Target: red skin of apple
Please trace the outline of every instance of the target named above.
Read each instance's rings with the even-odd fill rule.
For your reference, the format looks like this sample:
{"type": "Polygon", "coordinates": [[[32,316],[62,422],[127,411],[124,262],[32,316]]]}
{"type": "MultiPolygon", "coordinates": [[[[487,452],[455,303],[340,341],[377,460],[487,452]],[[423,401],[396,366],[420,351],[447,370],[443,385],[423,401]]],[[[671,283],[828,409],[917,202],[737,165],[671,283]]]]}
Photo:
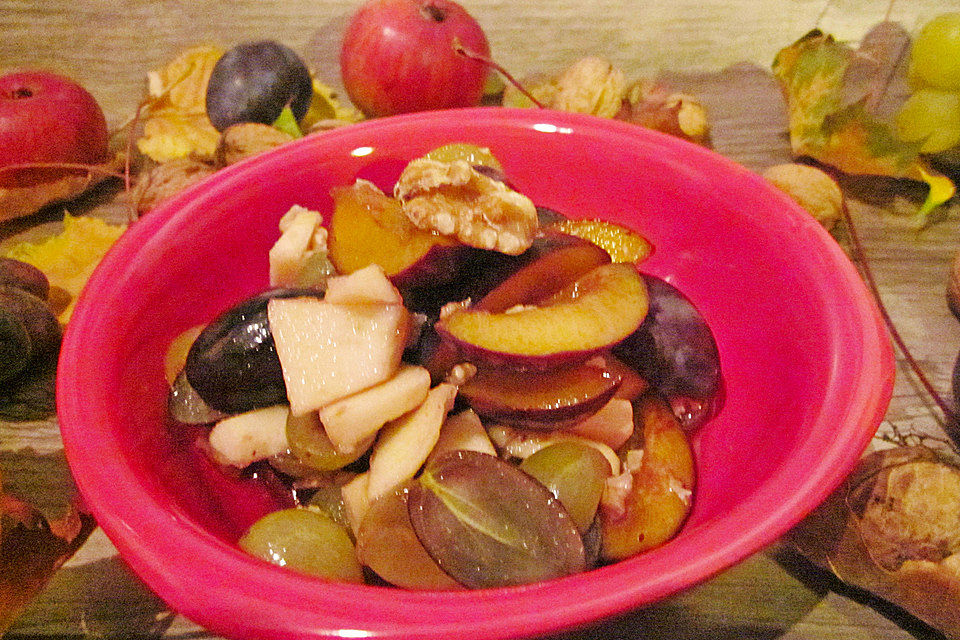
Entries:
{"type": "MultiPolygon", "coordinates": [[[[100,106],[89,92],[70,78],[44,70],[22,70],[0,76],[0,167],[31,163],[100,164],[107,160],[109,135],[105,118],[100,106]]],[[[19,183],[35,180],[43,172],[18,172],[15,180],[19,183]]],[[[8,176],[0,173],[0,183],[9,186],[14,172],[7,172],[8,176]]]]}
{"type": "Polygon", "coordinates": [[[376,117],[416,111],[474,106],[480,102],[488,70],[483,63],[465,57],[454,51],[455,42],[474,53],[489,57],[489,44],[480,26],[461,6],[449,0],[370,0],[356,12],[345,32],[340,59],[343,83],[351,100],[366,116],[376,117]]]}

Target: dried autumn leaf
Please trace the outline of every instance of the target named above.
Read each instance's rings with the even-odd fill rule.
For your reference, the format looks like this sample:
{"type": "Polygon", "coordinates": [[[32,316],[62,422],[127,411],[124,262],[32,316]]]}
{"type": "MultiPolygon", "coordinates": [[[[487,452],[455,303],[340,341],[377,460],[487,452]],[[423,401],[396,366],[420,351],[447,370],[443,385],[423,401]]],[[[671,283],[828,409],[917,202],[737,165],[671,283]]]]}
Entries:
{"type": "Polygon", "coordinates": [[[903,73],[896,50],[900,39],[889,30],[879,31],[858,50],[836,41],[832,36],[814,30],[777,54],[772,68],[784,91],[788,108],[790,140],[795,156],[808,156],[849,174],[886,176],[924,181],[931,185],[930,195],[916,215],[922,225],[928,212],[953,195],[954,189],[943,190],[941,175],[932,170],[919,152],[919,145],[899,140],[890,122],[881,117],[880,104],[885,112],[891,111],[897,74],[903,73]]]}
{"type": "Polygon", "coordinates": [[[645,127],[692,141],[705,146],[710,146],[710,130],[707,109],[693,96],[675,92],[660,83],[642,79],[634,83],[627,89],[621,110],[616,117],[645,127]]]}
{"type": "Polygon", "coordinates": [[[48,205],[73,199],[92,187],[110,178],[117,177],[123,166],[123,159],[118,156],[103,164],[66,173],[57,171],[45,179],[41,178],[34,184],[27,186],[0,187],[0,222],[31,215],[48,205]]]}
{"type": "Polygon", "coordinates": [[[26,605],[47,583],[53,574],[86,540],[96,526],[92,517],[72,506],[63,518],[50,522],[37,510],[29,504],[0,492],[0,636],[7,629],[26,605]]]}
{"type": "Polygon", "coordinates": [[[300,124],[302,130],[307,131],[330,128],[331,121],[346,123],[359,122],[363,117],[361,113],[352,107],[345,106],[340,102],[339,97],[333,89],[314,77],[313,82],[313,94],[310,105],[300,124]]]}
{"type": "Polygon", "coordinates": [[[60,323],[65,324],[71,315],[75,300],[97,265],[107,251],[126,229],[124,225],[114,225],[97,218],[86,216],[75,217],[65,213],[63,232],[37,243],[21,243],[12,247],[5,255],[33,265],[43,271],[51,284],[51,301],[57,292],[70,298],[59,316],[60,323]]]}
{"type": "Polygon", "coordinates": [[[161,162],[191,155],[212,161],[220,135],[207,118],[205,107],[206,88],[214,66],[225,51],[215,46],[199,46],[186,49],[161,69],[148,73],[148,90],[150,99],[142,137],[137,140],[138,149],[155,161],[161,162]]]}
{"type": "Polygon", "coordinates": [[[911,42],[909,33],[900,24],[888,21],[877,24],[865,35],[846,68],[842,80],[843,104],[850,105],[863,101],[868,111],[882,120],[893,116],[911,92],[906,77],[908,60],[911,42]]]}

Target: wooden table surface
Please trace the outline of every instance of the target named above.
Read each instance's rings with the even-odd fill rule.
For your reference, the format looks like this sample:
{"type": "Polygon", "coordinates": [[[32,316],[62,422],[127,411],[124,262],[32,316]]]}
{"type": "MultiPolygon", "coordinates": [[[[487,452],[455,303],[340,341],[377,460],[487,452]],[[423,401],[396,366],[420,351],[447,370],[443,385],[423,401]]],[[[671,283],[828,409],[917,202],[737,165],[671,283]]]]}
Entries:
{"type": "MultiPolygon", "coordinates": [[[[666,638],[871,640],[876,639],[941,638],[939,634],[899,610],[844,585],[807,563],[787,546],[779,543],[694,589],[650,607],[561,636],[570,640],[592,638],[666,638]]],[[[960,344],[960,324],[949,314],[944,296],[950,262],[959,245],[960,213],[954,205],[943,220],[921,231],[908,228],[894,212],[909,206],[917,193],[905,185],[880,182],[846,186],[853,217],[867,249],[884,301],[907,344],[937,389],[949,393],[952,366],[960,344]]],[[[17,640],[46,637],[125,637],[208,638],[202,628],[168,610],[126,567],[107,538],[98,530],[12,626],[7,637],[17,640]]],[[[778,87],[764,68],[748,63],[710,72],[665,74],[678,87],[700,96],[710,108],[715,150],[755,170],[790,159],[784,109],[778,87]]],[[[33,502],[52,515],[62,508],[72,488],[55,420],[25,423],[0,423],[0,470],[6,491],[33,502]]],[[[937,429],[936,412],[900,359],[893,399],[881,429],[937,429]]],[[[63,209],[58,207],[31,220],[0,225],[0,250],[19,239],[35,237],[57,228],[63,209]]],[[[25,31],[30,18],[53,21],[41,2],[22,3],[0,0],[0,19],[25,31]],[[20,8],[32,4],[35,13],[11,18],[9,12],[20,8]]],[[[86,200],[68,209],[106,217],[117,216],[118,204],[111,191],[98,200],[86,200]]],[[[16,48],[0,28],[0,67],[9,66],[16,48]]],[[[112,106],[114,122],[123,90],[100,90],[112,106]]],[[[145,4],[185,6],[181,3],[119,3],[133,11],[145,4]]],[[[140,97],[127,95],[127,108],[140,97]]],[[[256,3],[238,2],[248,11],[256,3]]]]}

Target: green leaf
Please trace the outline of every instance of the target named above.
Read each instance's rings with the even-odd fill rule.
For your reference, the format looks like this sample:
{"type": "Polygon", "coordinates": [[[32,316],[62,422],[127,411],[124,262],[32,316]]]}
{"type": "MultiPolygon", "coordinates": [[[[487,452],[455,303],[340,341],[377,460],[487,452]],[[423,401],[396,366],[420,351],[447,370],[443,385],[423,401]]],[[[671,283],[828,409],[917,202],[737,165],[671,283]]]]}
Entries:
{"type": "Polygon", "coordinates": [[[921,166],[920,171],[924,181],[929,185],[929,191],[926,200],[919,209],[916,214],[918,226],[925,226],[928,217],[931,212],[939,206],[952,198],[956,192],[956,187],[950,179],[943,175],[921,166]]]}
{"type": "Polygon", "coordinates": [[[906,178],[927,183],[930,187],[928,198],[915,214],[918,226],[925,225],[930,212],[954,196],[956,189],[950,179],[930,168],[920,150],[922,143],[905,142],[897,136],[893,120],[909,93],[905,58],[909,50],[909,35],[899,24],[884,22],[872,28],[856,50],[815,29],[778,53],[772,65],[773,72],[784,90],[788,108],[791,148],[795,156],[806,156],[849,174],[906,178]]]}
{"type": "Polygon", "coordinates": [[[303,134],[289,105],[284,107],[277,119],[274,122],[272,126],[290,135],[295,138],[302,138],[303,134]]]}

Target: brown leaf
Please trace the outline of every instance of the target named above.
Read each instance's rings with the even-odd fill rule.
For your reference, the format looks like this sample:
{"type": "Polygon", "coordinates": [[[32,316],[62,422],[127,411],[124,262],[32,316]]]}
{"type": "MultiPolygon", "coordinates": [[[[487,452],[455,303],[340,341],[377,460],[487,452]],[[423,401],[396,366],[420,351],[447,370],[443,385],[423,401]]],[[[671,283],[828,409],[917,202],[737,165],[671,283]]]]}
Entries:
{"type": "Polygon", "coordinates": [[[97,184],[113,177],[121,171],[124,163],[121,156],[116,156],[104,164],[91,166],[88,170],[78,169],[67,172],[45,169],[41,172],[32,171],[39,174],[37,180],[21,185],[0,187],[0,222],[31,215],[50,204],[71,200],[97,184]]]}
{"type": "Polygon", "coordinates": [[[11,496],[0,493],[0,636],[5,631],[30,600],[42,590],[57,569],[73,555],[96,527],[92,517],[73,505],[63,518],[50,522],[36,509],[27,503],[11,496]]]}
{"type": "Polygon", "coordinates": [[[842,103],[847,106],[863,101],[866,111],[879,120],[886,121],[893,117],[910,93],[907,77],[907,66],[911,42],[909,33],[898,23],[886,21],[875,25],[862,40],[847,66],[841,83],[842,103]]]}

